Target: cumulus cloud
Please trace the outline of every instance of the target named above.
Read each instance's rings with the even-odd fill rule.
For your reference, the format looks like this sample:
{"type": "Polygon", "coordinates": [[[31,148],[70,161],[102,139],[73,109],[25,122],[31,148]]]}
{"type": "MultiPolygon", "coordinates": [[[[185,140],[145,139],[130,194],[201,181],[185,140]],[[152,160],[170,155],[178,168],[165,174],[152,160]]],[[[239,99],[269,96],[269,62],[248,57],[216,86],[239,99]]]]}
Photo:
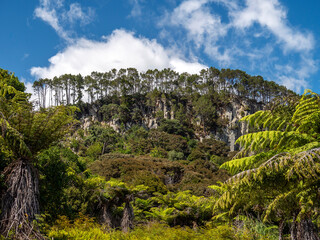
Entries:
{"type": "Polygon", "coordinates": [[[39,78],[52,78],[66,73],[88,75],[93,71],[104,72],[114,68],[118,69],[123,68],[133,67],[141,71],[158,68],[158,69],[169,68],[181,72],[197,73],[206,66],[196,62],[189,62],[184,60],[178,56],[176,51],[166,49],[155,40],[151,40],[144,38],[135,37],[133,33],[123,30],[115,30],[111,35],[106,37],[101,41],[96,41],[85,39],[78,39],[75,43],[71,44],[65,49],[49,59],[49,67],[34,67],[30,70],[32,75],[39,78]]]}
{"type": "MultiPolygon", "coordinates": [[[[285,7],[277,0],[183,0],[173,9],[165,13],[158,26],[163,37],[168,42],[167,46],[175,46],[175,51],[161,45],[155,40],[150,40],[143,37],[136,37],[133,33],[123,30],[116,30],[110,35],[99,41],[90,40],[85,38],[79,39],[72,37],[72,25],[79,23],[83,25],[90,23],[93,19],[94,13],[92,9],[83,7],[78,3],[72,3],[66,7],[64,0],[40,0],[40,4],[34,11],[36,17],[40,18],[51,26],[61,38],[67,41],[67,47],[49,59],[49,67],[32,67],[31,72],[34,77],[52,77],[67,73],[88,75],[93,71],[107,71],[112,68],[121,68],[134,67],[141,71],[156,68],[171,68],[177,71],[195,73],[206,67],[193,56],[200,56],[204,53],[219,67],[229,67],[250,70],[254,69],[255,73],[263,75],[267,79],[279,82],[294,90],[298,90],[308,86],[306,80],[310,75],[318,70],[318,66],[311,53],[314,48],[315,42],[313,34],[307,31],[298,29],[290,24],[285,7]],[[192,61],[186,61],[183,56],[189,56],[192,61]]],[[[130,17],[138,17],[144,14],[142,10],[142,3],[146,0],[128,0],[132,7],[130,17]]],[[[174,0],[171,4],[178,3],[174,0]]]]}

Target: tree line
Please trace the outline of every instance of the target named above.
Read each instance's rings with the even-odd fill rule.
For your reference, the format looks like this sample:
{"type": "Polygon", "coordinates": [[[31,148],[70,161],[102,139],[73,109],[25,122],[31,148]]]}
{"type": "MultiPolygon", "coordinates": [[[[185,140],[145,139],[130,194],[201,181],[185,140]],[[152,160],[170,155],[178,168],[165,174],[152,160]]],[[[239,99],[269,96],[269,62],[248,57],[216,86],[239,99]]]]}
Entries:
{"type": "Polygon", "coordinates": [[[221,69],[222,70],[212,67],[206,69],[201,70],[199,74],[178,73],[170,69],[166,69],[160,70],[156,69],[143,72],[139,72],[134,68],[121,69],[119,70],[113,69],[107,72],[93,72],[87,76],[66,74],[50,79],[47,78],[36,80],[33,85],[33,89],[37,95],[39,107],[77,104],[81,102],[87,102],[91,103],[107,96],[119,96],[139,94],[145,94],[154,90],[169,94],[175,94],[179,96],[186,96],[191,95],[196,92],[202,95],[218,93],[230,94],[255,100],[261,102],[266,103],[270,102],[273,98],[280,95],[285,96],[294,93],[273,81],[266,81],[260,76],[252,76],[241,70],[221,69]]]}

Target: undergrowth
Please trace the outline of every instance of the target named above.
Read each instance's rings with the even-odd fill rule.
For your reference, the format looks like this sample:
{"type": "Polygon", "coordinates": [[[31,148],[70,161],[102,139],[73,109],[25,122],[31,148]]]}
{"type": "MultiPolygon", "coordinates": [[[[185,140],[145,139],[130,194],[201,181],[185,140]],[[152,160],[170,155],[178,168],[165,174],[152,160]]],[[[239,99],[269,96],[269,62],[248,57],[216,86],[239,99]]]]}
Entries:
{"type": "Polygon", "coordinates": [[[125,233],[119,230],[112,230],[105,228],[97,223],[91,218],[84,216],[82,216],[74,221],[71,221],[65,217],[60,217],[57,221],[55,225],[47,229],[47,235],[50,239],[61,240],[77,239],[78,240],[190,240],[188,239],[202,240],[273,240],[277,239],[277,232],[274,228],[265,226],[262,222],[246,221],[241,228],[236,228],[227,224],[223,224],[219,226],[206,228],[194,229],[187,227],[170,227],[162,223],[153,222],[143,226],[139,226],[127,233],[125,233]]]}

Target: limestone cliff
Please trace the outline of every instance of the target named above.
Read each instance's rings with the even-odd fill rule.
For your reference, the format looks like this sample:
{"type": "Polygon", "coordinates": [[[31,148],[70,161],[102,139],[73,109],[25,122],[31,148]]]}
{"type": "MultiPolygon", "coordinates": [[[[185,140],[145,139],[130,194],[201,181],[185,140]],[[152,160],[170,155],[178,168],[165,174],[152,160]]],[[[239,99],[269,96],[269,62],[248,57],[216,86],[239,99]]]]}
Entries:
{"type": "MultiPolygon", "coordinates": [[[[247,128],[246,123],[238,121],[243,117],[262,109],[265,104],[246,99],[234,98],[232,100],[217,107],[216,116],[216,125],[212,127],[207,131],[204,131],[200,118],[194,111],[190,102],[184,103],[186,119],[194,131],[196,137],[201,141],[205,138],[214,138],[226,142],[231,151],[237,150],[235,143],[238,137],[239,137],[247,132],[247,128]]],[[[98,121],[104,125],[108,125],[118,132],[122,132],[137,124],[147,129],[159,128],[160,119],[176,119],[176,107],[174,101],[170,100],[165,97],[158,97],[151,106],[144,102],[137,104],[136,108],[141,112],[141,116],[138,122],[130,118],[126,123],[122,123],[118,115],[112,115],[110,119],[105,119],[102,115],[100,110],[104,104],[100,102],[88,105],[82,112],[83,114],[81,119],[84,128],[88,128],[93,122],[98,121]]]]}

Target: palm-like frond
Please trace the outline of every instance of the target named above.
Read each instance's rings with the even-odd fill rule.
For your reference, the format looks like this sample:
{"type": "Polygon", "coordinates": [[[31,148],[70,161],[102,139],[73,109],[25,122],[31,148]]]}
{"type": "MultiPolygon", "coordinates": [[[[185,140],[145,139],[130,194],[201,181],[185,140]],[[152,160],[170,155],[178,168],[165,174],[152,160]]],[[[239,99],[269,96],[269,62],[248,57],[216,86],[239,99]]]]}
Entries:
{"type": "Polygon", "coordinates": [[[239,154],[232,160],[223,164],[221,167],[226,169],[235,175],[228,180],[220,188],[220,196],[216,203],[215,208],[217,211],[228,212],[229,215],[236,213],[238,209],[253,208],[255,204],[263,204],[264,220],[270,218],[293,214],[293,212],[299,212],[299,216],[312,212],[316,206],[320,207],[316,200],[319,196],[317,189],[319,184],[320,170],[320,143],[319,139],[320,127],[320,103],[319,96],[307,89],[302,97],[296,106],[295,111],[292,115],[280,116],[286,111],[259,111],[252,115],[246,116],[242,120],[247,122],[255,132],[240,137],[237,141],[242,148],[239,154]]]}

